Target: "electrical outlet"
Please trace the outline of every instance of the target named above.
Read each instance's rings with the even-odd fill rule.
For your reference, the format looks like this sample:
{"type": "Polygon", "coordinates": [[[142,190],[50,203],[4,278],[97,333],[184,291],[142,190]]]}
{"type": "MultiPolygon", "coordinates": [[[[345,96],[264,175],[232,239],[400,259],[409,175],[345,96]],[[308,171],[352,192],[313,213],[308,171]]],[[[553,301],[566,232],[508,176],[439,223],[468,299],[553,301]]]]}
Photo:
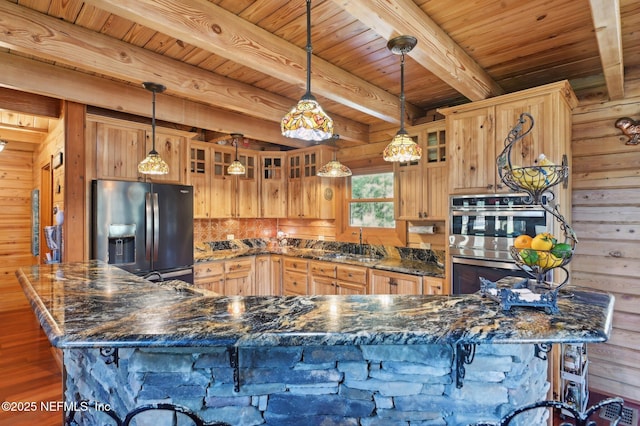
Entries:
{"type": "Polygon", "coordinates": [[[423,249],[431,249],[431,243],[423,242],[420,243],[420,248],[423,249]]]}
{"type": "Polygon", "coordinates": [[[325,236],[323,235],[318,235],[317,239],[319,240],[317,241],[325,241],[325,236]]]}
{"type": "Polygon", "coordinates": [[[235,239],[235,235],[233,234],[227,234],[227,240],[231,240],[235,239]]]}

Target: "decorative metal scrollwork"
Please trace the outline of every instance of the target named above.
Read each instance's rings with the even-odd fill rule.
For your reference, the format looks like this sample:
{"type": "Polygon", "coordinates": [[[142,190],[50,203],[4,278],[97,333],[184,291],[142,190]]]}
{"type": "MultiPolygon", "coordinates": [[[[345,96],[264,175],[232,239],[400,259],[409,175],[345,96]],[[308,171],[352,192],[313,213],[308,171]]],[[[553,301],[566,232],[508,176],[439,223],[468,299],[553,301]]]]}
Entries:
{"type": "MultiPolygon", "coordinates": [[[[194,426],[233,426],[228,423],[220,421],[206,422],[192,410],[184,406],[167,403],[160,403],[144,405],[136,408],[128,413],[123,420],[111,409],[109,405],[93,401],[84,400],[79,403],[79,407],[89,407],[106,414],[115,422],[116,426],[131,426],[136,416],[142,413],[150,411],[169,411],[181,414],[191,420],[194,426]]],[[[78,411],[72,410],[67,413],[65,420],[65,425],[70,426],[74,426],[78,425],[75,415],[78,411]]],[[[79,411],[84,413],[85,410],[79,411]]]]}
{"type": "MultiPolygon", "coordinates": [[[[592,415],[605,406],[614,406],[616,411],[616,416],[610,424],[612,426],[618,425],[622,417],[622,411],[624,402],[622,398],[617,397],[603,400],[587,409],[586,411],[582,412],[577,411],[575,407],[566,403],[557,401],[543,401],[530,404],[514,410],[497,422],[490,423],[484,422],[475,423],[473,426],[509,426],[512,420],[521,414],[541,408],[553,408],[566,410],[575,419],[575,426],[596,426],[596,422],[589,419],[592,415]]],[[[564,422],[559,426],[572,426],[572,423],[564,422]]]]}
{"type": "Polygon", "coordinates": [[[234,346],[230,346],[232,347],[228,347],[228,350],[230,358],[230,366],[234,369],[233,373],[234,385],[234,391],[239,393],[240,387],[240,383],[239,360],[239,348],[234,346]]]}
{"type": "Polygon", "coordinates": [[[105,364],[114,364],[117,368],[119,365],[119,357],[118,348],[100,348],[99,351],[101,356],[104,358],[105,364]]]}
{"type": "Polygon", "coordinates": [[[534,347],[534,356],[544,361],[548,360],[547,354],[551,352],[552,348],[552,344],[548,343],[541,343],[539,344],[535,344],[534,347]]]}
{"type": "Polygon", "coordinates": [[[472,363],[475,356],[476,348],[476,344],[466,343],[460,343],[456,345],[455,349],[455,353],[456,377],[456,388],[463,388],[463,380],[465,376],[466,372],[464,365],[467,364],[467,365],[472,363]]]}

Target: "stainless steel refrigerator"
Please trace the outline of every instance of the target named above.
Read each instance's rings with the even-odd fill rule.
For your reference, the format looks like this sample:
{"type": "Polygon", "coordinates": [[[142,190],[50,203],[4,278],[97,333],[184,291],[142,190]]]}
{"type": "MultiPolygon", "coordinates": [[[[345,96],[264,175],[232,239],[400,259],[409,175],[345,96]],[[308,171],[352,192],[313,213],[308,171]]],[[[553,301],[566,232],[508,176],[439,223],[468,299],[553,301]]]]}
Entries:
{"type": "Polygon", "coordinates": [[[93,180],[92,188],[92,258],[102,260],[138,275],[153,280],[179,279],[193,284],[193,186],[138,182],[133,182],[106,180],[93,180]]]}

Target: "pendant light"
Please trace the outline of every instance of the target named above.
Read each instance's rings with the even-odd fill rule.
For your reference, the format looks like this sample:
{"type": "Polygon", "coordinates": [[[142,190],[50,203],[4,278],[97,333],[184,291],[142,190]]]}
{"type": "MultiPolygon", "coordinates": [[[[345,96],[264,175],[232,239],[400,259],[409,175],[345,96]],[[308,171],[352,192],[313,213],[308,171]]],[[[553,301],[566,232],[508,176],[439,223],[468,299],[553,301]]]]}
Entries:
{"type": "Polygon", "coordinates": [[[405,54],[411,51],[417,43],[417,39],[412,36],[403,35],[389,40],[387,47],[392,53],[401,55],[401,87],[400,100],[401,104],[400,125],[400,129],[384,150],[383,157],[384,161],[397,162],[406,162],[419,160],[422,155],[422,150],[416,143],[407,133],[404,127],[405,109],[404,80],[404,74],[405,54]]]}
{"type": "Polygon", "coordinates": [[[244,136],[241,134],[230,134],[234,140],[235,144],[235,160],[229,165],[227,169],[227,173],[231,175],[244,175],[246,170],[243,164],[239,161],[238,156],[238,148],[239,140],[244,136]]]}
{"type": "Polygon", "coordinates": [[[307,28],[307,63],[306,92],[299,101],[283,118],[281,122],[281,127],[282,135],[286,137],[300,139],[308,141],[320,141],[328,139],[333,136],[333,121],[323,110],[315,98],[311,93],[311,59],[312,55],[311,32],[311,0],[306,0],[307,28]]]}
{"type": "MultiPolygon", "coordinates": [[[[316,175],[322,177],[347,177],[352,175],[352,171],[345,165],[339,162],[336,158],[336,150],[333,153],[333,159],[323,166],[317,171],[316,175]]],[[[338,140],[340,135],[334,135],[333,139],[338,140]]]]}
{"type": "Polygon", "coordinates": [[[142,174],[155,175],[169,174],[169,168],[166,162],[163,160],[155,149],[155,129],[156,125],[155,120],[155,107],[156,93],[163,93],[167,88],[161,84],[149,82],[144,82],[142,87],[152,92],[152,149],[145,158],[138,165],[138,172],[142,174]]]}

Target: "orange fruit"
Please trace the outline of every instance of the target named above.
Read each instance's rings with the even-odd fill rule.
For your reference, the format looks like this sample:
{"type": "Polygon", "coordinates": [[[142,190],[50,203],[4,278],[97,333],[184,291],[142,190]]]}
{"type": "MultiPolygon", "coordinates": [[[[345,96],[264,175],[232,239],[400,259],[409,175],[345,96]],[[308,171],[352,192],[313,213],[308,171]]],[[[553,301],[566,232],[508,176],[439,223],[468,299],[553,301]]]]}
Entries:
{"type": "Polygon", "coordinates": [[[531,236],[524,234],[517,236],[514,242],[514,247],[519,249],[526,248],[531,248],[532,241],[533,239],[531,236]]]}

